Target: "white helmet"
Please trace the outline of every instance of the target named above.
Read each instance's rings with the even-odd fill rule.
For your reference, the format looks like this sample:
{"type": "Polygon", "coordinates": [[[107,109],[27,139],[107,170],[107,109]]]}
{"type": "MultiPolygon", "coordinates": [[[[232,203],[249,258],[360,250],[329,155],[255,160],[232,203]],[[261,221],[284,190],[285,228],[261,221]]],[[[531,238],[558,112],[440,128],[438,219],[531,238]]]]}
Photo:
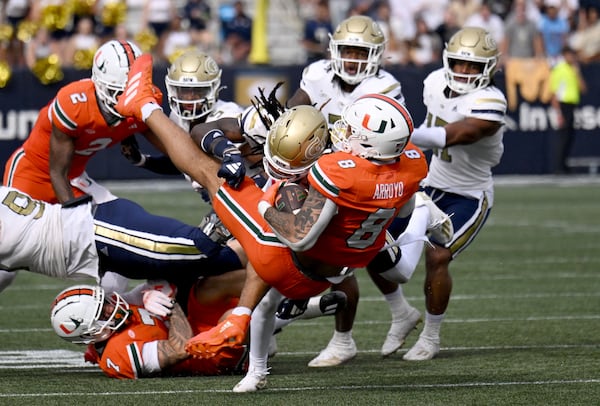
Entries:
{"type": "Polygon", "coordinates": [[[387,96],[379,94],[367,94],[356,100],[345,108],[340,119],[334,125],[331,135],[332,141],[335,149],[347,152],[366,159],[374,159],[387,160],[396,158],[400,156],[409,140],[414,128],[412,119],[406,108],[396,100],[387,96]]]}
{"type": "Polygon", "coordinates": [[[173,62],[168,69],[165,80],[170,108],[183,120],[196,120],[211,113],[221,88],[221,70],[215,60],[206,53],[196,50],[192,50],[184,53],[173,62]]]}
{"type": "Polygon", "coordinates": [[[123,117],[113,108],[117,103],[118,96],[123,92],[126,86],[130,67],[133,62],[142,52],[136,45],[129,41],[123,41],[111,40],[102,45],[96,52],[93,59],[92,70],[92,81],[94,82],[97,97],[100,103],[106,107],[108,111],[118,117],[123,117]]]}
{"type": "Polygon", "coordinates": [[[274,178],[295,181],[305,176],[313,164],[323,153],[329,140],[329,133],[327,123],[322,113],[313,106],[305,105],[300,105],[291,108],[283,113],[274,123],[269,130],[264,147],[264,157],[263,164],[268,175],[274,178]]]}
{"type": "Polygon", "coordinates": [[[448,42],[443,53],[443,60],[445,77],[449,88],[458,93],[462,94],[488,86],[491,81],[496,70],[499,56],[499,51],[496,42],[489,32],[480,27],[465,27],[453,35],[448,42]],[[463,74],[453,72],[453,66],[456,61],[465,61],[477,63],[481,66],[481,72],[476,74],[463,74]]]}
{"type": "Polygon", "coordinates": [[[329,47],[333,71],[345,82],[352,85],[358,84],[363,80],[376,74],[380,66],[386,42],[384,34],[379,25],[369,17],[356,15],[350,17],[339,24],[332,35],[331,33],[329,47]],[[367,52],[367,59],[358,59],[342,58],[342,52],[345,47],[349,47],[364,48],[367,52]],[[359,65],[355,73],[347,73],[344,67],[344,62],[354,62],[359,65]]]}
{"type": "Polygon", "coordinates": [[[69,342],[80,344],[87,344],[105,341],[124,324],[129,315],[129,305],[119,294],[113,293],[110,298],[105,298],[104,289],[98,286],[82,285],[76,285],[64,290],[57,295],[51,307],[51,324],[57,335],[69,342]]]}

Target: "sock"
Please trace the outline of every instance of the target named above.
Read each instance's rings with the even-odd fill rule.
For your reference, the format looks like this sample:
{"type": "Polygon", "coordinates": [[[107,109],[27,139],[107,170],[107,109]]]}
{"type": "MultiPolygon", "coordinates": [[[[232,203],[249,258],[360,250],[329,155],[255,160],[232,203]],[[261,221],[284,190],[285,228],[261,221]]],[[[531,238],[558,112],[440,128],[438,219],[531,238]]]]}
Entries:
{"type": "Polygon", "coordinates": [[[384,295],[384,297],[389,306],[392,317],[392,322],[405,318],[410,308],[410,306],[403,294],[403,291],[401,285],[398,285],[397,290],[389,294],[384,295]]]}
{"type": "Polygon", "coordinates": [[[330,339],[330,343],[339,345],[344,346],[349,345],[353,342],[352,335],[352,330],[350,330],[346,332],[340,332],[336,330],[331,340],[330,339]]]}
{"type": "Polygon", "coordinates": [[[440,331],[442,322],[445,316],[445,313],[438,315],[433,315],[426,311],[425,321],[423,330],[420,335],[421,336],[426,337],[435,341],[439,342],[440,338],[440,331]]]}

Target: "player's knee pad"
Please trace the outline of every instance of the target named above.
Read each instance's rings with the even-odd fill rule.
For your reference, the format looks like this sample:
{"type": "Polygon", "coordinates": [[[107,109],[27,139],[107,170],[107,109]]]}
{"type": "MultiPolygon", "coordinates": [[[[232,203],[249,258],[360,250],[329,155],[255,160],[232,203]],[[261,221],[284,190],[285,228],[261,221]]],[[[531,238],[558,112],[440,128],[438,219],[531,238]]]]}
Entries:
{"type": "Polygon", "coordinates": [[[383,251],[379,252],[367,266],[367,269],[371,272],[380,274],[389,270],[395,266],[401,259],[402,253],[398,246],[393,246],[383,251]]]}

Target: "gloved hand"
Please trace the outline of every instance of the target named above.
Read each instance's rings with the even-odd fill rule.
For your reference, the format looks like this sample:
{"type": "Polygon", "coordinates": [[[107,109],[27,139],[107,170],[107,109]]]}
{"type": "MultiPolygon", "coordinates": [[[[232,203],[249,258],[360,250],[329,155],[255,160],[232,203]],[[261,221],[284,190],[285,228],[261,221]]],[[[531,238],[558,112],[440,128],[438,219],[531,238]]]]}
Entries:
{"type": "Polygon", "coordinates": [[[266,190],[258,203],[258,211],[264,218],[264,214],[267,209],[274,206],[276,197],[279,190],[286,182],[285,180],[277,180],[270,186],[266,190]]]}
{"type": "Polygon", "coordinates": [[[119,98],[115,108],[118,112],[124,116],[132,116],[141,121],[145,121],[155,109],[161,109],[160,105],[162,98],[162,94],[152,82],[152,58],[150,54],[143,54],[134,61],[129,71],[127,84],[123,93],[119,98]]]}
{"type": "Polygon", "coordinates": [[[157,290],[148,290],[143,293],[143,300],[144,308],[151,313],[158,316],[165,317],[170,316],[175,302],[171,297],[161,291],[157,290]]]}
{"type": "Polygon", "coordinates": [[[246,169],[240,151],[236,148],[228,148],[223,153],[223,158],[221,166],[217,174],[220,177],[224,178],[231,187],[235,189],[241,184],[245,176],[246,169]]]}
{"type": "Polygon", "coordinates": [[[235,348],[243,345],[250,322],[250,315],[238,315],[230,314],[226,319],[208,331],[203,332],[188,340],[186,347],[186,351],[194,357],[203,358],[211,358],[228,351],[232,348],[235,348]]]}
{"type": "Polygon", "coordinates": [[[121,141],[121,154],[130,162],[135,166],[143,166],[146,160],[146,156],[140,152],[139,144],[133,135],[121,141]]]}

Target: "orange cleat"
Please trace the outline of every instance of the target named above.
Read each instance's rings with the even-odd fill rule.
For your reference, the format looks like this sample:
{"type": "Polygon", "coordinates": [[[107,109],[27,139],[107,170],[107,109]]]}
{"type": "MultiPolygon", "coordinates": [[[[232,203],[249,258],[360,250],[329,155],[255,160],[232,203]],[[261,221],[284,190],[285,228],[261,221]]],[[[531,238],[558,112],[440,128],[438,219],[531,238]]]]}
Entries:
{"type": "Polygon", "coordinates": [[[250,315],[236,315],[230,314],[228,317],[216,326],[189,339],[186,345],[186,351],[194,357],[203,358],[211,358],[223,353],[227,353],[233,348],[243,347],[250,321],[250,315]]]}

